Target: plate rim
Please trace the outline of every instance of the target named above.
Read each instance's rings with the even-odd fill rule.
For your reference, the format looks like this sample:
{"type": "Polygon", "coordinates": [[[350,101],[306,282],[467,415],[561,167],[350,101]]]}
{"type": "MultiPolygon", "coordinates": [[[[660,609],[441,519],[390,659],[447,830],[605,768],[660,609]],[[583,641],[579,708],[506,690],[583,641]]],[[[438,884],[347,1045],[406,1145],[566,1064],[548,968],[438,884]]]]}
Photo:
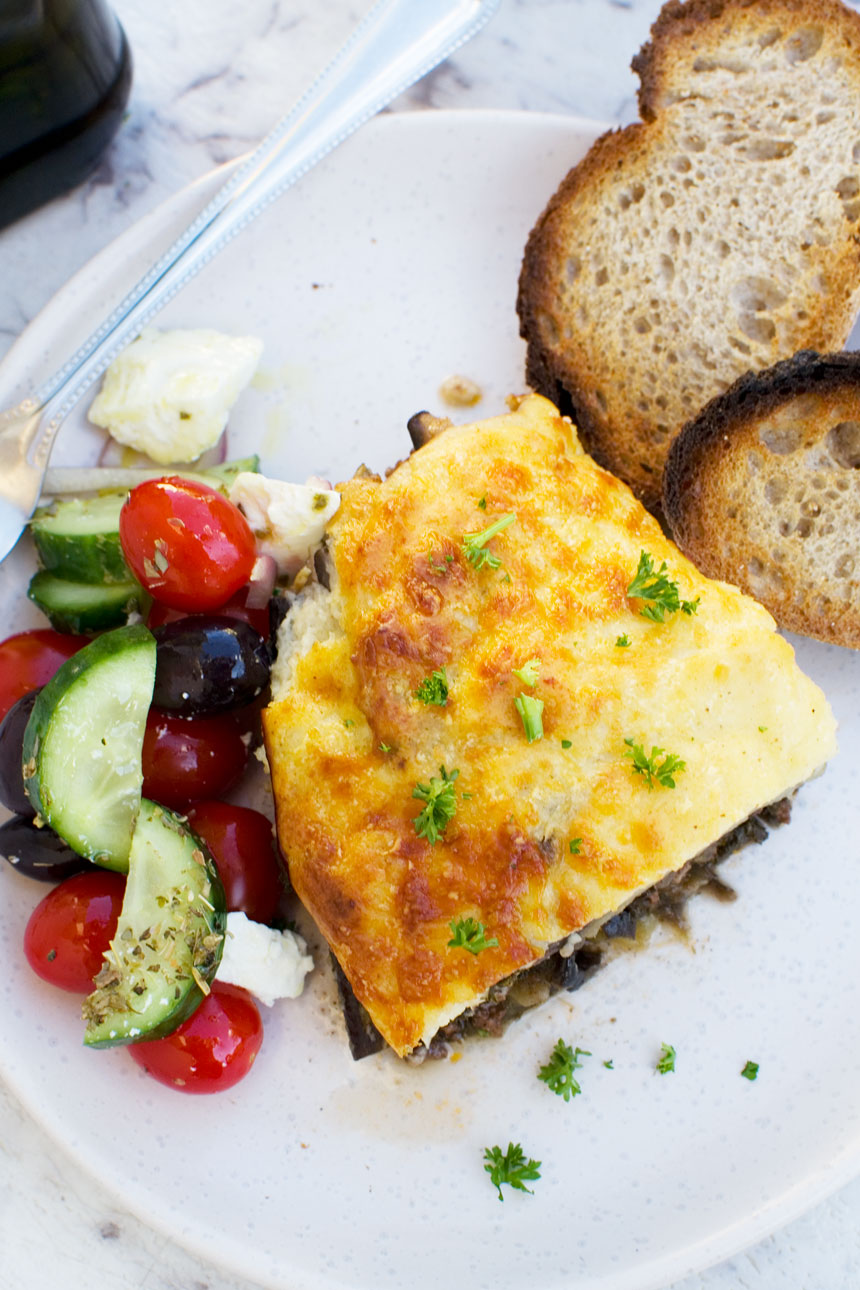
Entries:
{"type": "MultiPolygon", "coordinates": [[[[712,1267],[776,1232],[829,1197],[860,1174],[860,1138],[835,1157],[760,1207],[754,1214],[669,1253],[656,1253],[643,1264],[592,1283],[604,1290],[657,1290],[674,1280],[712,1267]]],[[[190,208],[192,201],[204,201],[243,159],[239,158],[209,170],[166,198],[111,240],[73,274],[34,315],[0,361],[0,384],[26,360],[27,348],[42,329],[52,327],[69,302],[124,249],[148,241],[177,214],[190,208]]],[[[517,126],[538,125],[562,135],[577,130],[590,133],[596,138],[613,124],[560,113],[487,108],[385,111],[368,122],[361,132],[420,127],[435,130],[456,120],[517,126]]],[[[236,1258],[224,1257],[223,1246],[214,1258],[203,1236],[185,1230],[179,1220],[171,1222],[167,1210],[153,1209],[147,1199],[153,1190],[135,1182],[117,1197],[123,1206],[149,1228],[161,1232],[211,1266],[241,1277],[249,1274],[234,1237],[229,1239],[230,1248],[236,1247],[236,1258]]],[[[26,1085],[9,1070],[0,1045],[0,1079],[36,1123],[67,1158],[108,1191],[111,1183],[95,1169],[82,1144],[63,1137],[58,1123],[44,1118],[36,1098],[31,1098],[26,1085]]],[[[292,1290],[330,1290],[347,1284],[339,1279],[320,1279],[319,1272],[308,1279],[303,1269],[291,1281],[292,1290]]],[[[250,1274],[275,1290],[283,1290],[286,1282],[267,1279],[259,1268],[250,1274]]],[[[591,1281],[570,1282],[584,1288],[591,1281]]]]}

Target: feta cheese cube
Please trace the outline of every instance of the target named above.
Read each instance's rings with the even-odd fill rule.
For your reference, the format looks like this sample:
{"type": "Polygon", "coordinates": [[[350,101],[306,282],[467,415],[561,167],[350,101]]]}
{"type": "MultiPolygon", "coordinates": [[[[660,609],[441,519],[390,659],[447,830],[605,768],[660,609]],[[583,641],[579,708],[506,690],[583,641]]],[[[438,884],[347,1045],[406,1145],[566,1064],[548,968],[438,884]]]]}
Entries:
{"type": "Polygon", "coordinates": [[[164,331],[148,328],[107,367],[101,390],[89,408],[89,420],[103,428],[119,443],[143,452],[159,464],[193,461],[218,441],[233,405],[253,375],[262,351],[262,341],[252,337],[233,337],[208,329],[164,331]]]}
{"type": "Polygon", "coordinates": [[[217,972],[217,979],[246,989],[266,1006],[271,1006],[280,998],[297,998],[303,991],[305,977],[313,968],[313,960],[307,953],[307,944],[301,936],[289,930],[281,932],[251,920],[242,912],[230,912],[227,916],[227,932],[222,959],[217,972]]]}
{"type": "Polygon", "coordinates": [[[298,484],[272,479],[258,473],[240,472],[230,486],[229,497],[243,512],[257,539],[258,550],[273,557],[281,574],[293,575],[310,560],[313,552],[322,540],[327,522],[336,512],[340,504],[340,494],[333,490],[312,484],[298,484]]]}

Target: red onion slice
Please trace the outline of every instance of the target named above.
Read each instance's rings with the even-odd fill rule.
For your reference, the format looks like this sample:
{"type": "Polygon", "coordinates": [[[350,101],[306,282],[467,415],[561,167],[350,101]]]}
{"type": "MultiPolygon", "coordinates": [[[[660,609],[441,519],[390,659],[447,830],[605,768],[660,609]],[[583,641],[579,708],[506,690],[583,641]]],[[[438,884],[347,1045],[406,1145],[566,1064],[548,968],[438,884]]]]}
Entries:
{"type": "Polygon", "coordinates": [[[278,571],[277,563],[271,555],[262,554],[257,557],[252,568],[245,600],[246,606],[250,609],[261,609],[267,605],[272,596],[278,571]]]}

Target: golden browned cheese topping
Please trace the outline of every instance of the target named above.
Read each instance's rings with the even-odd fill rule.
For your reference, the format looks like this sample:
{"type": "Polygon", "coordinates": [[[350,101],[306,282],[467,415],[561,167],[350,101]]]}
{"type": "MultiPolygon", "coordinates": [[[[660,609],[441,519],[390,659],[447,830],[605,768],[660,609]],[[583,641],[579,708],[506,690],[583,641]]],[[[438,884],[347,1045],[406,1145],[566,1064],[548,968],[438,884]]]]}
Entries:
{"type": "Polygon", "coordinates": [[[342,506],[330,524],[331,591],[314,584],[299,596],[281,632],[273,701],[263,717],[281,841],[295,888],[336,954],[357,996],[387,1041],[401,1055],[430,1040],[440,1026],[481,1000],[490,986],[543,956],[547,946],[616,909],[823,765],[834,749],[834,722],[822,693],[800,671],[766,611],[733,588],[705,579],[676,549],[626,487],[582,453],[573,427],[543,398],[528,396],[506,416],[447,430],[399,465],[387,479],[358,478],[342,486],[342,506]],[[667,611],[658,623],[642,614],[652,602],[627,595],[644,550],[695,612],[667,611]],[[441,824],[435,844],[415,830],[425,803],[413,790],[443,775],[451,776],[454,813],[441,824]],[[450,945],[452,924],[470,918],[481,923],[493,945],[477,954],[450,945]],[[671,787],[636,770],[635,745],[660,768],[669,754],[683,762],[671,787]],[[494,558],[475,568],[462,539],[514,515],[483,547],[494,558]],[[521,696],[541,702],[542,736],[530,742],[515,701],[521,696]],[[444,669],[445,705],[420,701],[422,682],[444,669]]]}

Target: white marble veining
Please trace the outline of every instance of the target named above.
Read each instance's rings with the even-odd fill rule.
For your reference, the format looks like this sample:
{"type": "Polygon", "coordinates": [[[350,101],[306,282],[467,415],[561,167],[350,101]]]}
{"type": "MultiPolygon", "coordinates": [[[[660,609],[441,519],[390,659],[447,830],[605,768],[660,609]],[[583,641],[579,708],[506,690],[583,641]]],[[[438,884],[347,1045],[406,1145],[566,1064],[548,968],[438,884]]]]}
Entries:
{"type": "MultiPolygon", "coordinates": [[[[329,59],[366,7],[362,0],[242,0],[185,0],[179,5],[158,5],[149,0],[114,0],[134,51],[135,82],[127,120],[96,174],[83,187],[0,234],[0,355],[60,285],[102,246],[184,184],[251,147],[329,59]]],[[[0,1086],[0,1284],[22,1290],[40,1290],[57,1283],[70,1290],[239,1290],[241,1283],[198,1260],[124,1211],[122,1201],[80,1173],[0,1086]]],[[[481,36],[394,104],[396,110],[491,107],[570,113],[623,123],[636,116],[636,81],[628,66],[659,9],[659,0],[503,0],[501,10],[481,36]]],[[[856,1290],[860,1265],[860,1180],[792,1225],[721,1267],[684,1279],[674,1290],[856,1290]]],[[[181,1200],[181,1162],[177,1162],[177,1200],[181,1200]]]]}

